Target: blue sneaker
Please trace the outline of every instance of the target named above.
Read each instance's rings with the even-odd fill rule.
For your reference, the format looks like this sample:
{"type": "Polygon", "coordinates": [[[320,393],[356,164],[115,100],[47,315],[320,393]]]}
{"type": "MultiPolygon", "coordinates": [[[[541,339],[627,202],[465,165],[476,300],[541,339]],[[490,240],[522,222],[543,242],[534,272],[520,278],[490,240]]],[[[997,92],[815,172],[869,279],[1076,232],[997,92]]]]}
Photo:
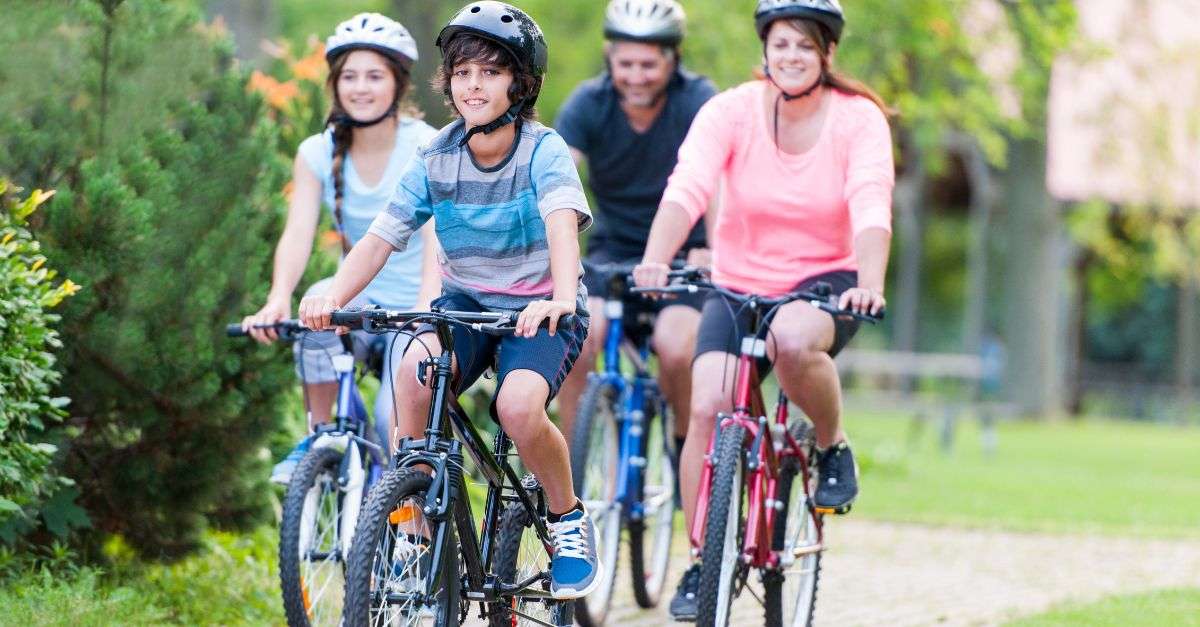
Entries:
{"type": "Polygon", "coordinates": [[[291,479],[292,474],[299,463],[308,452],[314,439],[314,435],[309,435],[300,441],[285,458],[274,466],[270,479],[272,483],[280,484],[285,486],[289,484],[291,479]]]}
{"type": "Polygon", "coordinates": [[[551,564],[551,576],[550,593],[554,599],[574,599],[587,596],[601,583],[598,577],[600,566],[595,544],[595,528],[592,520],[585,510],[573,510],[562,517],[558,523],[548,523],[554,549],[551,564]]]}

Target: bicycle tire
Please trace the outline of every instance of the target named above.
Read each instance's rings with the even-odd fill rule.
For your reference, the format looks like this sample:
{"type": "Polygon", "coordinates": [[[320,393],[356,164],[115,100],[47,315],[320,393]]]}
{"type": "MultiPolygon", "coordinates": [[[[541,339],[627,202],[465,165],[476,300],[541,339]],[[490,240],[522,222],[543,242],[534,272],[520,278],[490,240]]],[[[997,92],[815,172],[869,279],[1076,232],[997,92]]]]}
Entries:
{"type": "Polygon", "coordinates": [[[344,555],[339,554],[339,519],[343,509],[337,485],[337,476],[343,453],[333,448],[318,448],[309,451],[295,467],[285,495],[280,526],[279,563],[282,599],[288,626],[295,627],[335,624],[342,614],[345,569],[344,555]],[[314,588],[332,593],[332,597],[313,600],[309,585],[318,580],[312,576],[314,570],[304,567],[310,561],[301,556],[301,551],[311,557],[313,546],[318,549],[324,548],[330,559],[321,560],[320,570],[335,578],[314,588]],[[313,527],[321,526],[327,500],[331,495],[333,508],[332,526],[321,531],[317,529],[306,532],[306,509],[311,513],[313,527]]]}
{"type": "MultiPolygon", "coordinates": [[[[765,625],[769,627],[810,627],[814,616],[821,569],[822,552],[817,552],[796,558],[799,568],[787,566],[765,573],[763,577],[765,625]],[[782,571],[788,567],[792,576],[782,571]]],[[[796,478],[802,479],[800,460],[790,456],[781,463],[776,493],[784,497],[772,533],[772,550],[787,551],[789,537],[796,536],[792,544],[803,534],[803,542],[816,542],[821,517],[804,498],[805,492],[802,488],[794,491],[796,478]]],[[[790,427],[791,434],[805,450],[811,461],[814,449],[811,431],[806,422],[798,421],[790,427]]]]}
{"type": "MultiPolygon", "coordinates": [[[[496,544],[495,573],[500,582],[514,583],[532,573],[532,569],[549,570],[549,557],[533,529],[529,513],[518,501],[506,507],[498,523],[496,544]]],[[[573,625],[575,604],[569,600],[524,600],[514,597],[500,603],[491,604],[489,611],[489,627],[513,627],[530,622],[507,610],[510,606],[529,615],[540,614],[536,617],[554,625],[566,626],[573,625]]]]}
{"type": "Polygon", "coordinates": [[[702,627],[723,627],[729,624],[729,617],[735,592],[734,587],[743,567],[740,557],[744,530],[742,511],[745,464],[745,428],[735,423],[721,429],[717,443],[701,561],[696,624],[702,627]]]}
{"type": "Polygon", "coordinates": [[[599,587],[586,597],[576,600],[575,615],[581,627],[600,627],[607,617],[615,585],[619,556],[622,515],[619,504],[613,499],[616,480],[610,473],[615,473],[619,460],[617,423],[615,419],[618,400],[615,388],[598,377],[591,377],[581,397],[572,433],[571,460],[574,490],[581,500],[594,504],[601,500],[605,501],[604,509],[588,506],[597,530],[597,550],[603,570],[598,576],[602,578],[599,587]]]}
{"type": "Polygon", "coordinates": [[[647,462],[643,470],[642,493],[638,498],[643,504],[644,516],[639,520],[629,520],[627,526],[629,544],[631,581],[635,600],[639,607],[647,609],[656,607],[660,601],[666,578],[670,556],[670,549],[674,535],[675,499],[676,482],[670,447],[674,433],[673,422],[669,407],[663,402],[661,414],[655,407],[658,403],[648,401],[646,409],[645,437],[647,462]],[[651,499],[659,501],[657,508],[644,507],[651,499]]]}
{"type": "MultiPolygon", "coordinates": [[[[402,584],[390,579],[403,577],[404,571],[397,575],[393,564],[396,536],[403,532],[390,519],[392,513],[414,506],[413,512],[420,512],[425,505],[424,497],[431,483],[431,477],[422,471],[409,470],[388,470],[370,491],[359,519],[356,538],[347,563],[347,581],[344,623],[350,627],[379,623],[372,616],[372,612],[392,612],[380,598],[379,591],[372,588],[381,581],[385,587],[402,584]],[[386,564],[380,566],[381,549],[386,564]],[[412,505],[400,506],[410,500],[412,505]]],[[[432,624],[441,627],[455,627],[459,622],[461,609],[459,551],[453,520],[448,518],[445,522],[435,523],[426,519],[428,537],[436,538],[437,523],[446,526],[441,549],[442,562],[421,576],[420,584],[424,586],[424,578],[435,573],[441,573],[444,586],[437,594],[436,605],[428,612],[423,609],[398,610],[399,616],[384,616],[383,624],[394,625],[432,624]]],[[[437,547],[430,547],[433,553],[437,553],[437,547]]]]}

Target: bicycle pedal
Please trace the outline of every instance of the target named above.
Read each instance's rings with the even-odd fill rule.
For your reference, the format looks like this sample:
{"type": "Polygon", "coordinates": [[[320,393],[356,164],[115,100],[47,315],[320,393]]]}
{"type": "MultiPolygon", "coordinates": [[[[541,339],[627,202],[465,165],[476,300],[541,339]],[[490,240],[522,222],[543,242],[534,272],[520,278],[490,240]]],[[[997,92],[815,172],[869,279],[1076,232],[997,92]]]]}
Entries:
{"type": "Polygon", "coordinates": [[[825,515],[843,515],[849,513],[852,508],[852,504],[847,504],[838,508],[828,507],[814,507],[814,511],[818,514],[825,515]]]}

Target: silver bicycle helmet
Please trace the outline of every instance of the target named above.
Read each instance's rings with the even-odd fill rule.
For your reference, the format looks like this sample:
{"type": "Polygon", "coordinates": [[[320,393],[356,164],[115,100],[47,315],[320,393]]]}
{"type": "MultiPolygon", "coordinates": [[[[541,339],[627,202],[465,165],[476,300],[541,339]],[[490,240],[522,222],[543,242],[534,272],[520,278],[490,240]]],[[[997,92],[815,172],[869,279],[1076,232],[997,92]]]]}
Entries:
{"type": "Polygon", "coordinates": [[[683,40],[686,17],[684,10],[675,0],[610,0],[605,14],[604,31],[605,38],[611,40],[622,40],[655,43],[677,47],[683,40]]]}
{"type": "Polygon", "coordinates": [[[813,20],[825,26],[830,31],[831,41],[835,43],[839,41],[845,24],[844,12],[837,0],[758,0],[754,16],[756,29],[761,39],[765,37],[769,25],[776,20],[796,18],[813,20]]]}
{"type": "Polygon", "coordinates": [[[417,44],[406,28],[398,22],[378,13],[361,13],[343,22],[336,27],[334,34],[327,39],[325,57],[330,64],[336,56],[347,51],[357,49],[368,49],[384,54],[396,60],[407,71],[418,58],[417,44]]]}

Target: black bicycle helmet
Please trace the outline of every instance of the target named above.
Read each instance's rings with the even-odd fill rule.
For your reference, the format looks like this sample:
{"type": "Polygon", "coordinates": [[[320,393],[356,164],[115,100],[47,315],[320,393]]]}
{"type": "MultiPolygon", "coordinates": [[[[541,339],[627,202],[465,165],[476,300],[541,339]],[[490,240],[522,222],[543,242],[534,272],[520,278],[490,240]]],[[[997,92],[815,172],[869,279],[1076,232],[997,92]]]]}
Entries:
{"type": "Polygon", "coordinates": [[[832,43],[839,42],[845,23],[844,12],[837,0],[758,0],[754,16],[756,29],[760,39],[764,39],[771,23],[779,19],[791,19],[796,18],[814,20],[828,29],[832,43]]]}
{"type": "Polygon", "coordinates": [[[465,33],[474,35],[493,41],[508,50],[523,67],[536,77],[543,77],[548,61],[548,48],[543,34],[537,23],[523,11],[509,4],[493,0],[482,0],[468,5],[458,12],[442,29],[435,43],[444,53],[444,45],[457,35],[465,33]]]}

